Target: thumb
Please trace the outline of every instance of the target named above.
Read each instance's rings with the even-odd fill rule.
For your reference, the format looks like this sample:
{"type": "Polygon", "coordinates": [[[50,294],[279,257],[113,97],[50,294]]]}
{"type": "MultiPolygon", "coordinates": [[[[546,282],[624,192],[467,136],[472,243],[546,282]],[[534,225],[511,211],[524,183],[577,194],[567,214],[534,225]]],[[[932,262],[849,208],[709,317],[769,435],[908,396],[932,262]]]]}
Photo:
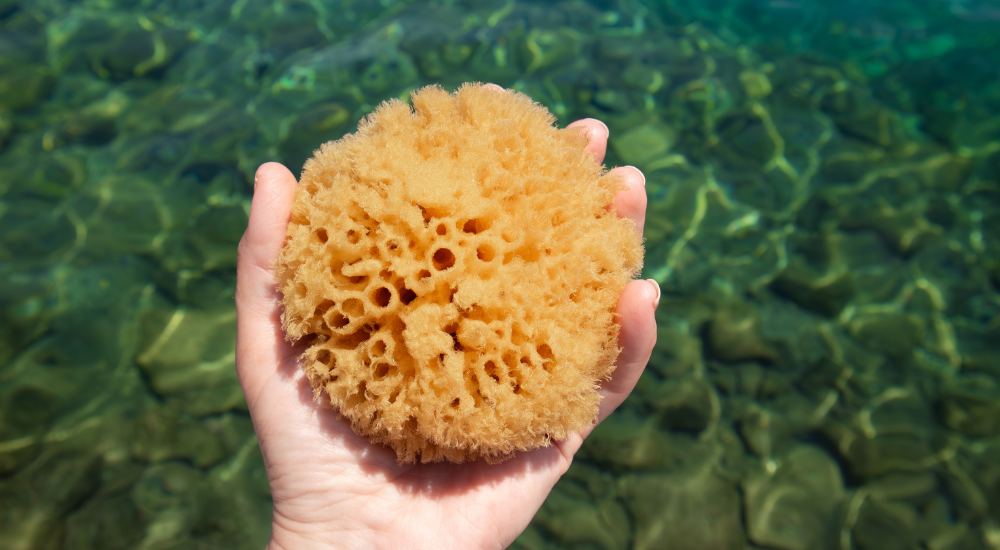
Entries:
{"type": "Polygon", "coordinates": [[[279,163],[265,163],[257,170],[248,226],[239,244],[237,268],[237,286],[245,293],[243,297],[252,300],[273,299],[273,285],[272,268],[284,243],[288,223],[296,186],[296,180],[289,170],[279,163]]]}
{"type": "Polygon", "coordinates": [[[275,287],[273,268],[284,242],[297,183],[294,176],[282,164],[266,163],[257,170],[248,226],[239,244],[238,250],[236,295],[237,327],[236,369],[249,400],[257,385],[254,380],[255,375],[263,376],[264,372],[260,369],[249,368],[248,363],[278,359],[279,353],[276,344],[283,340],[279,306],[280,296],[275,287]]]}

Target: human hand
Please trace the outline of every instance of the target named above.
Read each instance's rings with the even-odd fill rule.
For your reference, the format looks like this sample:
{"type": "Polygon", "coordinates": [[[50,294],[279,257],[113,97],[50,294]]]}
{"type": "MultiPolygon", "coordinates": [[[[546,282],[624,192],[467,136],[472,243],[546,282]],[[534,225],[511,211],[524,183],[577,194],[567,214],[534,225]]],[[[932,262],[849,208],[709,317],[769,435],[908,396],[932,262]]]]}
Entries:
{"type": "MultiPolygon", "coordinates": [[[[324,548],[504,548],[524,530],[595,425],[545,448],[519,453],[499,464],[490,465],[481,460],[468,463],[397,464],[394,452],[353,433],[349,423],[316,403],[311,386],[296,361],[304,349],[286,342],[280,321],[281,305],[272,269],[284,242],[297,180],[281,164],[267,163],[258,168],[248,227],[239,245],[236,294],[237,322],[236,367],[262,451],[274,504],[270,550],[324,548]]],[[[648,281],[633,281],[626,286],[618,302],[620,356],[612,378],[602,384],[598,424],[623,402],[643,372],[656,339],[654,312],[659,300],[659,288],[648,281]]],[[[627,187],[614,198],[617,214],[631,218],[642,232],[646,203],[643,174],[634,167],[620,167],[611,171],[622,176],[627,187]]],[[[570,124],[590,133],[588,149],[599,163],[603,162],[608,138],[607,126],[597,120],[587,119],[570,124]]]]}

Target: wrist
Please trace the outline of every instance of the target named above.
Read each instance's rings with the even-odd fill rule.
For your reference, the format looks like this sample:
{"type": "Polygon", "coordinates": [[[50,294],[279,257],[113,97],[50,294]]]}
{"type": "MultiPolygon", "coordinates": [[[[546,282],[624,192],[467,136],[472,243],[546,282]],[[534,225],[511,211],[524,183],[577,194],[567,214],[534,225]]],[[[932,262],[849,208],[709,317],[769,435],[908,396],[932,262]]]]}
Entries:
{"type": "Polygon", "coordinates": [[[346,550],[358,548],[375,548],[374,543],[366,537],[366,530],[341,528],[333,525],[300,524],[282,517],[275,512],[272,522],[272,530],[271,537],[266,550],[346,550]]]}

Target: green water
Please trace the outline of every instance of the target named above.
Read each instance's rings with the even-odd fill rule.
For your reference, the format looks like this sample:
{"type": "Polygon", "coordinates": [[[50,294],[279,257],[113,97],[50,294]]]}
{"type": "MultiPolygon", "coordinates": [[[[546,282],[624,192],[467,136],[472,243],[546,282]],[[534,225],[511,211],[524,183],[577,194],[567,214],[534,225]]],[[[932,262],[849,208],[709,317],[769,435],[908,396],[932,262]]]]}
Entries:
{"type": "Polygon", "coordinates": [[[348,132],[381,101],[430,83],[493,82],[528,93],[566,123],[581,117],[599,117],[612,129],[607,164],[634,164],[646,172],[648,196],[646,275],[662,285],[657,348],[646,373],[626,405],[596,430],[515,547],[601,549],[1000,550],[1000,2],[993,0],[806,1],[772,0],[533,2],[250,0],[0,0],[0,549],[262,548],[268,537],[271,504],[260,455],[233,368],[235,251],[247,219],[253,172],[262,161],[278,160],[297,170],[318,144],[348,132]]]}

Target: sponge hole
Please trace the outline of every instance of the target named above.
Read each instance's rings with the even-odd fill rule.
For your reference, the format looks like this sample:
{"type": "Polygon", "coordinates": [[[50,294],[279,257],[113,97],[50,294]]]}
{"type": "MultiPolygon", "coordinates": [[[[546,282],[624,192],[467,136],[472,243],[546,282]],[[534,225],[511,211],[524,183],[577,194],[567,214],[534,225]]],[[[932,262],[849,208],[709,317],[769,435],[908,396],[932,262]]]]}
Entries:
{"type": "Polygon", "coordinates": [[[445,270],[451,267],[455,264],[455,256],[449,249],[445,248],[438,249],[433,255],[432,260],[434,268],[439,271],[445,270]]]}
{"type": "Polygon", "coordinates": [[[328,240],[328,234],[326,230],[322,228],[314,232],[314,234],[321,243],[326,243],[328,240]]]}
{"type": "Polygon", "coordinates": [[[377,340],[371,347],[371,352],[372,357],[380,357],[384,355],[387,349],[386,343],[382,340],[377,340]]]}
{"type": "Polygon", "coordinates": [[[385,378],[389,374],[392,369],[391,365],[384,363],[380,363],[375,366],[374,372],[374,376],[376,380],[381,380],[385,378]]]}
{"type": "Polygon", "coordinates": [[[353,244],[357,244],[360,239],[358,232],[352,229],[347,232],[347,239],[349,243],[353,244]]]}
{"type": "Polygon", "coordinates": [[[446,235],[447,231],[447,227],[443,224],[439,224],[436,229],[436,233],[439,235],[446,235]]]}
{"type": "Polygon", "coordinates": [[[376,305],[383,308],[388,306],[390,303],[392,298],[392,294],[389,289],[384,287],[380,287],[373,292],[372,298],[376,305]]]}
{"type": "Polygon", "coordinates": [[[411,303],[417,296],[415,292],[404,286],[399,292],[401,304],[407,305],[411,303]]]}
{"type": "Polygon", "coordinates": [[[350,320],[343,314],[337,311],[330,311],[325,317],[328,326],[334,329],[340,329],[350,324],[350,320]]]}
{"type": "Polygon", "coordinates": [[[495,251],[490,245],[486,244],[481,244],[477,249],[477,258],[482,261],[487,262],[492,261],[495,257],[495,251]]]}
{"type": "Polygon", "coordinates": [[[331,300],[325,299],[316,307],[314,311],[314,315],[322,317],[329,309],[336,304],[331,300]]]}
{"type": "Polygon", "coordinates": [[[333,357],[330,351],[323,349],[318,352],[316,356],[316,360],[324,365],[331,366],[333,361],[333,357]]]}
{"type": "Polygon", "coordinates": [[[462,230],[467,233],[477,234],[489,229],[490,224],[486,220],[480,219],[472,219],[465,222],[462,226],[462,230]]]}
{"type": "Polygon", "coordinates": [[[420,279],[424,279],[430,277],[431,275],[430,271],[429,271],[425,269],[420,271],[418,274],[418,278],[420,279]]]}
{"type": "Polygon", "coordinates": [[[490,360],[484,364],[484,370],[486,374],[496,382],[499,383],[500,379],[498,375],[498,370],[494,361],[490,360]]]}
{"type": "Polygon", "coordinates": [[[520,346],[527,342],[528,337],[524,332],[519,325],[516,324],[512,326],[511,337],[511,342],[516,346],[520,346]]]}
{"type": "Polygon", "coordinates": [[[545,344],[541,344],[541,345],[537,347],[537,352],[544,360],[549,361],[554,359],[554,355],[549,345],[545,344]]]}

